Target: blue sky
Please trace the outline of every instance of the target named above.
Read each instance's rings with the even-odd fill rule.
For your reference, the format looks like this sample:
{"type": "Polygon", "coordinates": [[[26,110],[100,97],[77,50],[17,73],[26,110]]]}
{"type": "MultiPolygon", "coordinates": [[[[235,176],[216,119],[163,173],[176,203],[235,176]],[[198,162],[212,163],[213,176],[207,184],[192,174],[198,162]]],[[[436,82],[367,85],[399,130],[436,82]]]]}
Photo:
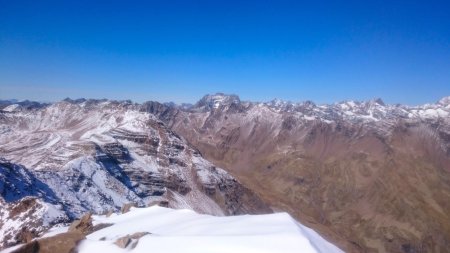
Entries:
{"type": "Polygon", "coordinates": [[[94,1],[14,1],[0,0],[0,99],[13,98],[52,101],[70,97],[129,99],[139,102],[149,100],[185,102],[194,102],[207,93],[221,92],[238,94],[244,100],[265,101],[277,98],[294,101],[312,100],[318,103],[330,103],[347,99],[364,100],[379,97],[389,103],[423,104],[450,95],[450,4],[445,1],[218,1],[94,1]]]}

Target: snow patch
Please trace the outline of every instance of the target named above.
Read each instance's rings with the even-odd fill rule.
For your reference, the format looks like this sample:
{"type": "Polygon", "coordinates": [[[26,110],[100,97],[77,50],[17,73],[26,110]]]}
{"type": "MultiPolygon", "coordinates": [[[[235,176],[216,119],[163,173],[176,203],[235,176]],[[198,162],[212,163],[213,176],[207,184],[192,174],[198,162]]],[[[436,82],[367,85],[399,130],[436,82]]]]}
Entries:
{"type": "Polygon", "coordinates": [[[13,104],[8,106],[4,108],[3,107],[3,111],[9,112],[13,112],[14,111],[21,106],[18,104],[13,104]]]}
{"type": "Polygon", "coordinates": [[[132,208],[129,213],[108,217],[102,216],[93,216],[94,224],[105,223],[112,223],[113,225],[88,235],[86,240],[82,241],[78,249],[80,253],[95,252],[106,252],[117,253],[127,252],[142,253],[147,252],[151,249],[156,252],[180,252],[180,246],[185,253],[238,252],[262,252],[269,253],[273,252],[296,253],[300,252],[309,253],[340,253],[344,252],[325,240],[312,230],[298,223],[286,213],[280,213],[264,215],[251,215],[220,217],[198,214],[190,210],[176,210],[154,206],[146,208],[132,208]],[[147,232],[152,233],[141,237],[135,249],[121,249],[114,244],[115,240],[128,234],[132,234],[138,232],[147,232]]]}

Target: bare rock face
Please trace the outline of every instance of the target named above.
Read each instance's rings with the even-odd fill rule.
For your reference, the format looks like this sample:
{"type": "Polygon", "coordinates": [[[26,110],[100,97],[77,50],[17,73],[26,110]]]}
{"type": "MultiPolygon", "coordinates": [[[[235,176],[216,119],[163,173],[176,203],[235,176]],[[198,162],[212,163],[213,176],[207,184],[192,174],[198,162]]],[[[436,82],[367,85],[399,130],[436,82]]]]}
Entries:
{"type": "Polygon", "coordinates": [[[68,230],[70,232],[78,232],[85,235],[90,233],[93,229],[92,218],[91,219],[92,214],[91,213],[87,213],[79,220],[77,220],[73,221],[68,230]]]}
{"type": "Polygon", "coordinates": [[[18,235],[19,242],[26,243],[32,242],[33,238],[35,238],[39,235],[35,232],[37,231],[31,231],[24,229],[22,229],[22,230],[18,235]]]}
{"type": "Polygon", "coordinates": [[[170,207],[170,203],[169,205],[170,202],[167,200],[162,200],[158,201],[152,201],[147,204],[147,208],[148,207],[156,205],[163,207],[170,207]]]}
{"type": "Polygon", "coordinates": [[[140,238],[146,235],[147,235],[151,234],[147,232],[138,232],[133,234],[124,236],[117,239],[115,242],[116,245],[121,248],[128,248],[132,249],[136,247],[138,243],[140,238]]]}
{"type": "Polygon", "coordinates": [[[99,223],[101,224],[97,224],[92,227],[93,228],[89,230],[86,235],[93,233],[104,228],[112,226],[114,224],[108,223],[99,223]]]}
{"type": "Polygon", "coordinates": [[[122,214],[126,213],[130,211],[131,207],[135,207],[137,205],[134,203],[129,203],[125,204],[123,207],[122,205],[121,212],[122,214]]]}
{"type": "Polygon", "coordinates": [[[165,208],[169,207],[169,202],[167,201],[160,201],[158,205],[162,207],[167,207],[165,208]]]}
{"type": "Polygon", "coordinates": [[[77,231],[72,231],[74,232],[69,232],[56,235],[55,236],[41,239],[30,242],[16,250],[12,253],[56,253],[54,252],[63,253],[72,253],[76,252],[75,249],[77,245],[81,240],[85,239],[85,236],[81,233],[77,231]]]}
{"type": "Polygon", "coordinates": [[[107,216],[105,217],[110,217],[113,213],[114,215],[114,211],[111,210],[109,211],[105,214],[107,216]]]}
{"type": "Polygon", "coordinates": [[[139,239],[144,236],[147,235],[152,234],[148,232],[137,232],[135,233],[130,235],[131,240],[132,239],[137,239],[135,240],[139,239]]]}
{"type": "Polygon", "coordinates": [[[125,236],[125,237],[118,238],[115,242],[116,245],[121,248],[126,248],[131,242],[131,238],[129,236],[125,236]]]}

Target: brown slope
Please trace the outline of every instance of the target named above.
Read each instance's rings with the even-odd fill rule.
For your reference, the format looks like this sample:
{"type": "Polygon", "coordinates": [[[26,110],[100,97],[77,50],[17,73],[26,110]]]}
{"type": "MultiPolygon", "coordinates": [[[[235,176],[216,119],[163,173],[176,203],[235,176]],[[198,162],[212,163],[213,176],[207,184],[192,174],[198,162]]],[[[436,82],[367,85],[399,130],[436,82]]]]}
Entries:
{"type": "Polygon", "coordinates": [[[288,114],[278,114],[268,111],[256,116],[250,115],[246,110],[229,112],[217,110],[210,112],[179,112],[170,119],[172,128],[199,149],[206,158],[229,170],[247,186],[256,192],[275,207],[290,212],[302,222],[320,232],[348,252],[446,252],[450,246],[450,166],[450,159],[442,143],[448,143],[438,126],[425,122],[396,122],[392,125],[383,123],[365,124],[342,122],[324,123],[320,121],[299,122],[288,114]]]}

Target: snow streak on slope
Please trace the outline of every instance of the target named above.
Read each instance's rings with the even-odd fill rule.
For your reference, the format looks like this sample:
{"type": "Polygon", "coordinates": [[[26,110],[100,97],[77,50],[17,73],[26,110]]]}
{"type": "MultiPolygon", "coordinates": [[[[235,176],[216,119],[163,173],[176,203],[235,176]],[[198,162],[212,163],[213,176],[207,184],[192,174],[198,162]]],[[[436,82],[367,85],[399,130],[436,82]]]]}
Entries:
{"type": "Polygon", "coordinates": [[[142,253],[151,251],[158,252],[212,253],[217,252],[255,252],[262,253],[266,252],[293,253],[301,252],[306,253],[341,253],[342,251],[325,240],[312,230],[298,223],[287,214],[282,213],[263,215],[250,215],[226,217],[217,217],[198,214],[190,210],[176,210],[154,206],[147,208],[133,208],[131,212],[106,218],[105,216],[94,216],[94,223],[113,223],[113,226],[105,228],[87,236],[87,240],[83,241],[79,247],[79,253],[98,252],[107,252],[116,253],[127,252],[142,253]],[[138,232],[147,232],[151,233],[140,238],[135,248],[122,249],[114,244],[117,239],[124,236],[133,234],[138,232]]]}

